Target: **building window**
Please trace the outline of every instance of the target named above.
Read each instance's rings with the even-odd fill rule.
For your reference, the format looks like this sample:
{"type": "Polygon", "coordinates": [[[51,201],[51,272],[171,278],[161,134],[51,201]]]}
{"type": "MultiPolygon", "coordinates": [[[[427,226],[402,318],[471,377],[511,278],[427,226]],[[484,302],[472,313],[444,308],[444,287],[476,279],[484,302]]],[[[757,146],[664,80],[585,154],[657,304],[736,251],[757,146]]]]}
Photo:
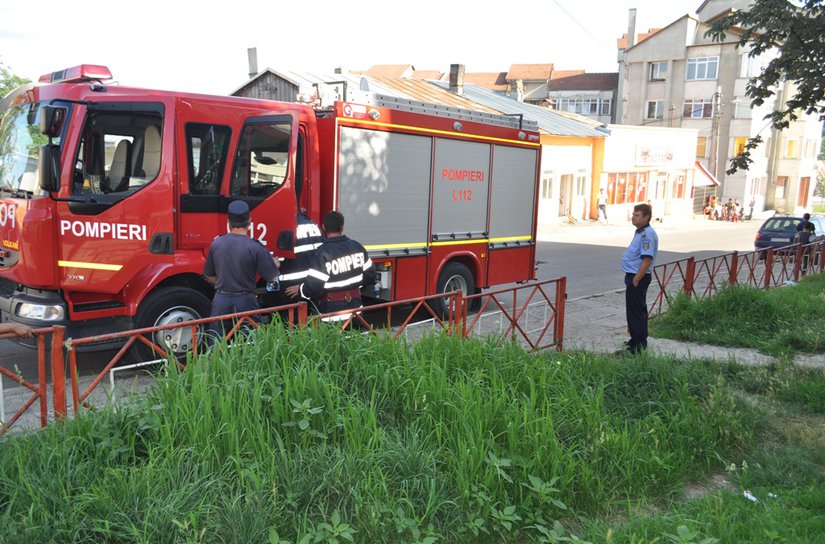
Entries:
{"type": "Polygon", "coordinates": [[[707,151],[708,137],[697,137],[696,158],[707,158],[707,151]]]}
{"type": "Polygon", "coordinates": [[[551,199],[553,192],[553,176],[551,172],[546,172],[542,178],[541,187],[541,195],[542,199],[551,199]]]}
{"type": "Polygon", "coordinates": [[[668,69],[668,61],[660,61],[650,63],[649,81],[664,81],[666,77],[668,69]]]}
{"type": "Polygon", "coordinates": [[[736,97],[734,101],[735,107],[734,117],[740,119],[748,119],[752,117],[752,113],[749,100],[744,97],[736,97]]]}
{"type": "Polygon", "coordinates": [[[655,100],[653,101],[648,101],[647,104],[646,119],[663,119],[664,115],[664,100],[655,100]]]}
{"type": "Polygon", "coordinates": [[[576,196],[584,196],[585,192],[586,183],[587,177],[581,175],[576,177],[576,196]]]}
{"type": "Polygon", "coordinates": [[[578,114],[587,116],[610,115],[611,107],[611,99],[587,98],[558,98],[555,102],[554,109],[578,114]]]}
{"type": "Polygon", "coordinates": [[[747,137],[736,137],[734,141],[733,156],[737,157],[741,155],[745,152],[745,148],[747,143],[747,137]]]}
{"type": "Polygon", "coordinates": [[[695,99],[693,100],[686,100],[684,103],[683,114],[683,118],[711,118],[713,108],[711,99],[695,99]]]}
{"type": "Polygon", "coordinates": [[[719,57],[697,57],[688,59],[687,68],[686,80],[715,80],[717,76],[718,63],[719,57]]]}
{"type": "Polygon", "coordinates": [[[785,158],[794,159],[799,158],[799,139],[787,139],[786,142],[785,154],[785,158]]]}
{"type": "Polygon", "coordinates": [[[607,204],[617,204],[643,202],[648,198],[648,174],[644,172],[624,172],[620,173],[608,173],[607,204]]]}

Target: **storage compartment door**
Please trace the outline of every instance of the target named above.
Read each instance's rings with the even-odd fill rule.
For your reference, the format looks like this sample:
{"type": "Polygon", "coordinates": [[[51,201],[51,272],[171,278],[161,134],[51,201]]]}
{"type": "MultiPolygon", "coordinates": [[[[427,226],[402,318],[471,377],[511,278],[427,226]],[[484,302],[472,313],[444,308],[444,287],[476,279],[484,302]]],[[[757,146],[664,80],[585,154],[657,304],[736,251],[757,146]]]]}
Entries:
{"type": "Polygon", "coordinates": [[[491,285],[522,281],[533,277],[535,246],[534,228],[535,222],[536,171],[538,156],[538,150],[495,145],[493,152],[493,170],[491,184],[490,236],[490,250],[488,264],[488,283],[491,285]]]}

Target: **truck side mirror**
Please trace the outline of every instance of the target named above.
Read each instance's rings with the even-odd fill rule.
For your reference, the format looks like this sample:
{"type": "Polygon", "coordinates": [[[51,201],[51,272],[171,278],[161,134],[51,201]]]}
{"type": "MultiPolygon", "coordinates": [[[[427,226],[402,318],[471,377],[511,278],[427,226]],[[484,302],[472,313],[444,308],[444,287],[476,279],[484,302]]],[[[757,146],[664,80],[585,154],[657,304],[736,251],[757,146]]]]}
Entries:
{"type": "Polygon", "coordinates": [[[40,112],[40,132],[50,138],[54,138],[60,135],[66,115],[66,109],[61,107],[49,106],[44,106],[40,112]]]}
{"type": "Polygon", "coordinates": [[[277,248],[281,250],[285,250],[289,251],[293,250],[294,246],[294,235],[292,231],[285,230],[280,232],[277,241],[277,248]]]}
{"type": "Polygon", "coordinates": [[[48,192],[55,192],[59,190],[60,170],[60,147],[56,144],[48,144],[40,147],[40,151],[38,161],[39,183],[41,189],[48,192]]]}

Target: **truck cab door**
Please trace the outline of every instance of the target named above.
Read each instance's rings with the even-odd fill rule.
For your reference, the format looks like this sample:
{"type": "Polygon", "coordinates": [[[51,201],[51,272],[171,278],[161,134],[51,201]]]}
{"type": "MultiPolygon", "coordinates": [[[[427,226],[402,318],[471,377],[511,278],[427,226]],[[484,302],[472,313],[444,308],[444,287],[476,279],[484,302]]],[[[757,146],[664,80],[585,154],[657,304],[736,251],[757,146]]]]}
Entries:
{"type": "Polygon", "coordinates": [[[293,250],[297,205],[295,185],[299,134],[297,116],[285,113],[250,118],[243,124],[235,150],[226,203],[235,200],[243,200],[249,205],[251,212],[250,236],[259,240],[274,254],[280,257],[293,257],[293,250]]]}

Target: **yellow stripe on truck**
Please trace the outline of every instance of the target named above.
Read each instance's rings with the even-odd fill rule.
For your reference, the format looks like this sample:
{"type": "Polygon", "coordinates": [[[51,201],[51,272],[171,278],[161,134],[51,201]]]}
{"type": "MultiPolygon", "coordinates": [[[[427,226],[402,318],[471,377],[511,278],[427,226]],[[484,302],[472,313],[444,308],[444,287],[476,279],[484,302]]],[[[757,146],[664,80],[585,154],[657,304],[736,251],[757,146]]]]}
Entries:
{"type": "Polygon", "coordinates": [[[78,268],[95,270],[118,271],[122,269],[123,265],[97,263],[73,261],[68,261],[58,260],[58,267],[71,268],[78,268]]]}

